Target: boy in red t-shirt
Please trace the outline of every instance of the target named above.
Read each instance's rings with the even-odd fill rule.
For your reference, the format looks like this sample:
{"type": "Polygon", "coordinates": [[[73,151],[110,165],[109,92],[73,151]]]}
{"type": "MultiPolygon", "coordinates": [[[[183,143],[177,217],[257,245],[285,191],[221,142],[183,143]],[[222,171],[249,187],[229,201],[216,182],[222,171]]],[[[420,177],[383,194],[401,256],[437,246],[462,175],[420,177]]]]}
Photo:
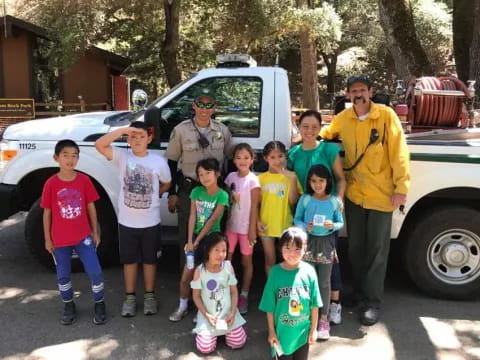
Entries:
{"type": "Polygon", "coordinates": [[[95,303],[93,324],[104,324],[106,320],[106,312],[104,298],[104,289],[103,276],[96,252],[96,248],[100,242],[96,211],[94,203],[99,197],[89,177],[81,173],[75,171],[80,151],[78,146],[73,140],[60,140],[55,147],[54,159],[60,166],[59,172],[48,179],[44,185],[41,202],[41,206],[44,210],[43,223],[46,250],[53,255],[56,267],[58,287],[64,304],[64,311],[61,321],[62,325],[71,325],[76,319],[76,309],[73,300],[73,291],[71,283],[71,258],[73,249],[78,254],[90,279],[95,303]]]}

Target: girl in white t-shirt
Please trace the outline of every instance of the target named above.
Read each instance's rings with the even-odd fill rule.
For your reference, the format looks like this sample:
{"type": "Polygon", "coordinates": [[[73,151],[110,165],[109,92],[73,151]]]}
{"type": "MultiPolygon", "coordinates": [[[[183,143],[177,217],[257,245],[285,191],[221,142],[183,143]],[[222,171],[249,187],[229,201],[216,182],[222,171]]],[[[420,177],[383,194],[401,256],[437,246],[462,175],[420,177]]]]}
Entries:
{"type": "Polygon", "coordinates": [[[226,179],[225,182],[231,191],[233,203],[230,213],[226,228],[226,235],[228,239],[229,249],[228,259],[231,260],[238,243],[242,257],[243,277],[241,291],[238,304],[240,314],[246,314],[248,310],[248,294],[253,274],[253,264],[252,260],[253,248],[256,241],[256,226],[258,214],[258,205],[260,194],[260,184],[258,178],[251,170],[252,165],[254,161],[254,155],[252,147],[246,143],[240,143],[235,146],[233,153],[233,161],[238,170],[229,174],[226,179]]]}
{"type": "Polygon", "coordinates": [[[236,286],[237,282],[231,263],[225,260],[227,253],[227,241],[224,235],[219,232],[212,232],[204,238],[204,256],[201,264],[196,268],[191,286],[193,290],[193,299],[198,309],[197,323],[193,331],[196,335],[196,341],[197,349],[204,354],[209,354],[215,350],[218,336],[224,335],[227,346],[233,349],[238,349],[244,346],[247,336],[244,328],[245,320],[240,314],[237,308],[238,291],[236,286]]]}

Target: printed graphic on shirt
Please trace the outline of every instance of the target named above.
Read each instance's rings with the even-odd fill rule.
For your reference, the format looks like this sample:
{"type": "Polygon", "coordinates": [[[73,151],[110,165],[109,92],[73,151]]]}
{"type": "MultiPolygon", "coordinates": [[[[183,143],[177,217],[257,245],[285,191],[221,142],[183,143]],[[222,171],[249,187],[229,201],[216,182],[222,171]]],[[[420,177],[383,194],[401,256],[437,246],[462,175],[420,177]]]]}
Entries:
{"type": "Polygon", "coordinates": [[[81,193],[76,189],[72,189],[64,188],[57,192],[58,204],[60,210],[60,214],[62,218],[70,220],[74,219],[78,217],[82,214],[82,200],[81,193]]]}
{"type": "Polygon", "coordinates": [[[196,204],[197,220],[199,223],[204,224],[209,219],[215,208],[216,204],[216,202],[212,202],[204,200],[196,200],[195,203],[196,204]]]}
{"type": "Polygon", "coordinates": [[[150,169],[138,164],[133,163],[128,163],[124,177],[124,184],[123,188],[124,192],[124,202],[125,206],[136,209],[147,209],[151,207],[153,190],[153,181],[154,177],[153,173],[150,169]]]}
{"type": "Polygon", "coordinates": [[[215,303],[215,313],[217,314],[221,314],[223,310],[222,301],[226,288],[223,284],[219,284],[215,279],[211,279],[206,282],[207,288],[210,292],[209,299],[213,302],[215,303]]]}
{"type": "Polygon", "coordinates": [[[285,195],[287,188],[288,187],[284,184],[272,183],[268,184],[264,184],[262,187],[262,192],[267,192],[267,191],[271,194],[276,194],[278,197],[283,198],[285,195]]]}
{"type": "Polygon", "coordinates": [[[289,301],[289,314],[292,316],[299,316],[301,311],[303,308],[303,307],[298,297],[291,297],[289,301]]]}

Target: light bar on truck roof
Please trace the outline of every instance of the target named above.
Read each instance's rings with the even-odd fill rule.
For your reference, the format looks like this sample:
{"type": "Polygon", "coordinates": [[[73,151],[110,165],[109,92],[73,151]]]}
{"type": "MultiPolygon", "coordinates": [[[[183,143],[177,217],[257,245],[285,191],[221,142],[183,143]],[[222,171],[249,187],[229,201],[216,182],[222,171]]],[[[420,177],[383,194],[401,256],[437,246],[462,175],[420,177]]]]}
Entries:
{"type": "Polygon", "coordinates": [[[256,67],[257,63],[250,55],[246,54],[220,54],[216,56],[217,65],[221,67],[222,66],[229,66],[226,64],[245,64],[242,66],[256,67]]]}

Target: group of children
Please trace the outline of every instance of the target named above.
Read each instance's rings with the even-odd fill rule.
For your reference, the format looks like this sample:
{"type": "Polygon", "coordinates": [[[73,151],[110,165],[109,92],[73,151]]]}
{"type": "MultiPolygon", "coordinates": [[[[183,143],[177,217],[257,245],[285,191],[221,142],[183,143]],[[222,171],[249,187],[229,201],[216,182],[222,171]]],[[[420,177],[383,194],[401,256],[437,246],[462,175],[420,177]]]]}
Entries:
{"type": "MultiPolygon", "coordinates": [[[[225,335],[227,346],[240,349],[246,342],[243,314],[248,312],[248,294],[253,274],[252,253],[257,237],[261,238],[265,259],[265,270],[268,277],[259,308],[267,313],[268,341],[272,348],[272,355],[294,355],[294,359],[307,359],[309,345],[319,338],[328,339],[329,324],[328,315],[331,267],[337,259],[334,234],[343,226],[341,203],[331,194],[333,179],[328,169],[321,165],[313,165],[308,174],[306,193],[301,196],[302,188],[295,173],[285,169],[287,153],[285,146],[280,141],[271,141],[264,147],[263,156],[268,165],[268,171],[257,176],[251,170],[255,158],[252,148],[246,143],[236,145],[233,152],[233,161],[237,169],[221,181],[220,163],[212,158],[198,161],[196,172],[200,185],[190,191],[191,207],[185,253],[194,254],[194,268],[187,260],[181,276],[179,306],[168,318],[172,321],[179,321],[188,313],[189,288],[198,311],[194,331],[198,350],[203,353],[214,352],[218,335],[225,335]],[[239,294],[234,270],[230,261],[238,244],[240,249],[243,274],[239,294]],[[222,216],[227,216],[226,229],[221,228],[222,216]],[[283,260],[275,265],[277,248],[283,260]]],[[[123,264],[126,296],[121,313],[123,317],[136,315],[136,293],[137,263],[142,263],[145,288],[143,314],[150,315],[158,312],[154,291],[160,223],[159,195],[168,190],[171,178],[165,159],[146,150],[152,136],[143,122],[133,122],[129,128],[123,128],[105,135],[96,142],[96,149],[120,168],[121,191],[119,197],[119,237],[120,259],[123,264]],[[111,142],[126,134],[131,150],[112,147],[111,142]]],[[[62,140],[57,145],[54,158],[60,164],[60,171],[46,182],[43,194],[45,245],[56,261],[58,285],[65,305],[61,323],[70,325],[76,319],[70,280],[70,256],[73,249],[77,252],[91,281],[95,301],[94,324],[103,324],[106,320],[102,274],[95,251],[100,241],[94,204],[98,196],[89,178],[74,170],[79,156],[79,148],[72,140],[62,140]]]]}

